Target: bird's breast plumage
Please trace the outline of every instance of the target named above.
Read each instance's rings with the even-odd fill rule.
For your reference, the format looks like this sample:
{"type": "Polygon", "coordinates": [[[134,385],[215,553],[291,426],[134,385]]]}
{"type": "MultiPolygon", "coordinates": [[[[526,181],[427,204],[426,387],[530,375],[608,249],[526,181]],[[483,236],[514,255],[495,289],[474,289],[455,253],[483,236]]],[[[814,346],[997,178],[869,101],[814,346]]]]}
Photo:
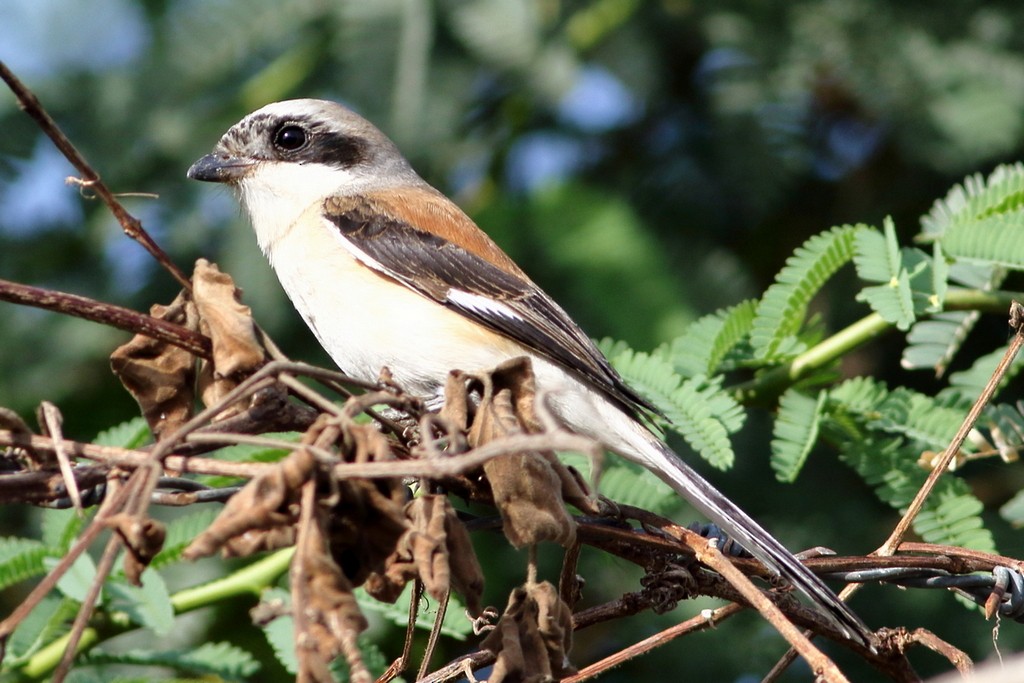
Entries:
{"type": "Polygon", "coordinates": [[[267,245],[266,253],[291,301],[331,357],[341,370],[362,380],[375,381],[384,366],[391,370],[396,381],[410,392],[429,396],[438,390],[449,370],[456,368],[472,371],[487,369],[510,357],[521,354],[514,343],[442,307],[362,263],[341,242],[342,238],[313,207],[267,245]]]}

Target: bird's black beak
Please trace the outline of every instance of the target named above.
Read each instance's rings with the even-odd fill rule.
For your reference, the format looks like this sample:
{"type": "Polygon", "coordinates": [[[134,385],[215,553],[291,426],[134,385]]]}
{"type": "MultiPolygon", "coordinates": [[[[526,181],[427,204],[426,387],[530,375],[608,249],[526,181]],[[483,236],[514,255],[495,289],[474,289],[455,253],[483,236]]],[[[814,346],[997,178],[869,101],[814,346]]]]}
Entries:
{"type": "Polygon", "coordinates": [[[252,169],[254,162],[225,154],[221,153],[211,153],[197,160],[190,168],[187,173],[188,178],[201,181],[224,183],[233,183],[241,179],[252,169]]]}

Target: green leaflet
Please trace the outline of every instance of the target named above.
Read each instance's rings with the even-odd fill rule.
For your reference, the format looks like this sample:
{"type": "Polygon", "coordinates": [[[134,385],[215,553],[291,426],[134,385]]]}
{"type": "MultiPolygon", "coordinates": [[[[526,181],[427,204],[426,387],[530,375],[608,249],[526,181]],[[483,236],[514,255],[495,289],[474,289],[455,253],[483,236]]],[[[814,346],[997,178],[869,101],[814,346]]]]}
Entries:
{"type": "Polygon", "coordinates": [[[735,456],[728,436],[741,427],[745,418],[743,408],[728,394],[721,389],[722,377],[709,380],[701,376],[685,379],[673,370],[671,363],[659,356],[627,350],[610,359],[616,368],[631,385],[656,405],[670,421],[669,427],[684,437],[690,446],[716,468],[725,469],[731,466],[735,456]]]}
{"type": "Polygon", "coordinates": [[[1024,210],[1024,165],[1019,163],[999,166],[985,179],[979,174],[968,176],[961,185],[954,186],[943,199],[936,200],[929,213],[921,218],[922,238],[927,240],[942,239],[951,228],[966,225],[987,217],[1024,210]]]}
{"type": "Polygon", "coordinates": [[[1013,270],[1024,270],[1024,210],[1006,214],[999,214],[969,224],[952,226],[943,237],[941,243],[946,253],[955,258],[987,265],[994,265],[1013,270]]]}
{"type": "Polygon", "coordinates": [[[180,560],[180,556],[189,543],[208,527],[221,511],[217,508],[209,508],[196,510],[176,518],[167,524],[165,540],[162,549],[153,559],[150,565],[151,569],[159,569],[180,560]]]}
{"type": "Polygon", "coordinates": [[[685,333],[671,342],[670,357],[677,371],[684,377],[692,377],[698,375],[710,375],[716,372],[726,355],[750,334],[757,305],[757,300],[746,300],[736,305],[703,317],[688,326],[685,333]]]}
{"type": "Polygon", "coordinates": [[[124,612],[134,623],[150,629],[158,636],[167,635],[173,629],[175,616],[167,588],[162,576],[154,569],[147,569],[141,576],[141,586],[136,586],[120,581],[112,580],[105,583],[106,608],[112,612],[124,612]]]}
{"type": "Polygon", "coordinates": [[[853,245],[856,234],[867,226],[851,226],[836,227],[812,237],[794,252],[760,301],[751,329],[751,343],[759,359],[774,359],[794,354],[801,350],[796,337],[804,321],[808,304],[832,275],[853,257],[853,245]]]}
{"type": "Polygon", "coordinates": [[[995,552],[995,543],[990,531],[985,528],[981,515],[984,506],[970,491],[968,486],[962,480],[949,478],[950,485],[943,490],[935,490],[914,522],[914,529],[926,542],[944,544],[991,552],[995,552]]]}
{"type": "Polygon", "coordinates": [[[795,389],[791,388],[780,397],[778,413],[773,425],[772,453],[770,464],[780,482],[793,482],[817,441],[821,416],[827,394],[824,390],[815,397],[808,396],[795,389]]]}
{"type": "Polygon", "coordinates": [[[84,658],[82,665],[113,664],[125,664],[167,667],[177,670],[218,677],[233,681],[246,681],[261,668],[259,662],[245,650],[224,642],[202,644],[197,647],[184,650],[168,650],[162,651],[138,650],[116,653],[93,651],[84,658]]]}
{"type": "MultiPolygon", "coordinates": [[[[981,316],[977,311],[938,313],[927,319],[920,320],[912,326],[907,336],[907,345],[902,353],[901,366],[907,369],[933,368],[939,378],[945,374],[946,369],[981,316]]],[[[999,286],[1006,277],[1006,270],[989,264],[980,264],[961,261],[949,265],[945,280],[976,289],[991,289],[999,286]]],[[[933,258],[935,278],[940,278],[940,245],[936,243],[936,254],[933,258]]]]}
{"type": "Polygon", "coordinates": [[[14,669],[30,659],[36,652],[49,643],[67,632],[79,607],[76,601],[51,593],[42,599],[38,606],[20,623],[6,644],[6,650],[3,662],[5,666],[14,669]]]}
{"type": "Polygon", "coordinates": [[[980,313],[974,311],[941,313],[917,322],[911,327],[907,337],[907,345],[904,349],[901,360],[901,366],[906,369],[917,369],[932,368],[938,377],[942,376],[955,355],[980,317],[980,313]]]}
{"type": "MultiPolygon", "coordinates": [[[[902,436],[915,441],[919,452],[925,449],[940,450],[946,447],[962,421],[968,407],[957,397],[934,398],[902,387],[890,390],[883,384],[869,378],[860,377],[849,380],[829,390],[829,415],[844,414],[858,420],[869,429],[887,434],[902,436]]],[[[964,450],[970,450],[970,445],[965,443],[964,450]]]]}
{"type": "MultiPolygon", "coordinates": [[[[940,397],[950,394],[959,396],[971,401],[976,400],[993,374],[997,366],[1004,356],[1007,350],[1007,346],[1003,346],[987,354],[977,357],[969,368],[951,374],[949,378],[949,387],[940,392],[940,397]]],[[[1018,354],[1008,368],[999,386],[999,390],[1005,388],[1020,372],[1024,365],[1024,357],[1018,354]]]]}
{"type": "Polygon", "coordinates": [[[879,283],[862,289],[855,298],[868,304],[873,310],[901,330],[907,331],[921,313],[940,311],[944,299],[948,269],[942,250],[937,244],[931,258],[919,249],[899,247],[893,222],[888,216],[883,223],[884,234],[870,228],[860,230],[856,235],[854,260],[859,277],[865,281],[879,283]]]}
{"type": "Polygon", "coordinates": [[[44,559],[58,554],[39,541],[30,539],[7,537],[2,537],[0,541],[0,590],[32,577],[44,574],[46,570],[44,559]]]}
{"type": "Polygon", "coordinates": [[[137,417],[102,431],[93,439],[93,443],[100,445],[115,446],[122,448],[133,449],[143,445],[150,440],[151,436],[149,428],[144,418],[137,417]]]}
{"type": "MultiPolygon", "coordinates": [[[[356,588],[354,594],[361,610],[365,613],[376,613],[403,628],[408,624],[409,604],[412,594],[412,587],[410,583],[393,605],[368,596],[363,588],[356,588]]],[[[472,633],[472,624],[465,614],[465,609],[457,595],[452,591],[441,629],[442,634],[461,641],[466,640],[472,633]]],[[[427,631],[432,629],[437,606],[433,600],[426,598],[418,610],[416,624],[417,628],[427,631]]]]}

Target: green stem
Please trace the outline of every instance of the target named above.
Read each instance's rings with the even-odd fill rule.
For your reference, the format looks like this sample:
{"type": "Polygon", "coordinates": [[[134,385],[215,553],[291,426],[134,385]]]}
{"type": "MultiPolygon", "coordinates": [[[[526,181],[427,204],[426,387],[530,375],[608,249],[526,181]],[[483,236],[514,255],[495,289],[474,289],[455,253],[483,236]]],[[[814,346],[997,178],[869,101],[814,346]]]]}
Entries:
{"type": "MultiPolygon", "coordinates": [[[[241,595],[259,595],[262,590],[269,586],[288,569],[295,548],[287,548],[274,553],[225,577],[197,587],[185,589],[170,597],[176,616],[184,613],[241,595]]],[[[18,672],[28,679],[39,680],[48,675],[58,664],[67,646],[69,636],[65,635],[39,650],[18,672]]],[[[139,625],[117,621],[105,620],[102,624],[86,628],[78,644],[77,654],[87,651],[103,641],[125,632],[138,628],[139,625]]]]}
{"type": "MultiPolygon", "coordinates": [[[[894,326],[875,313],[871,313],[797,356],[788,363],[774,368],[749,381],[731,388],[737,399],[744,403],[756,403],[772,401],[790,386],[835,361],[852,350],[878,337],[894,326]]],[[[950,289],[945,300],[944,311],[961,311],[974,310],[993,313],[1008,313],[1012,301],[1024,298],[1020,292],[970,290],[966,289],[950,289]]]]}

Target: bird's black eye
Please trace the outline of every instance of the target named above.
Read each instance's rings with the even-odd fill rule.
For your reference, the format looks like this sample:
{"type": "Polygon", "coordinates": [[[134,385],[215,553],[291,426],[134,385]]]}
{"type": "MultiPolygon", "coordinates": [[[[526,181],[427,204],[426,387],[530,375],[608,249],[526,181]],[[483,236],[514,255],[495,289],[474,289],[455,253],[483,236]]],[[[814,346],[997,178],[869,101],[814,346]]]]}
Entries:
{"type": "Polygon", "coordinates": [[[299,150],[307,144],[308,138],[307,131],[300,126],[295,124],[286,124],[278,129],[275,133],[273,139],[273,143],[277,148],[289,152],[299,150]]]}

